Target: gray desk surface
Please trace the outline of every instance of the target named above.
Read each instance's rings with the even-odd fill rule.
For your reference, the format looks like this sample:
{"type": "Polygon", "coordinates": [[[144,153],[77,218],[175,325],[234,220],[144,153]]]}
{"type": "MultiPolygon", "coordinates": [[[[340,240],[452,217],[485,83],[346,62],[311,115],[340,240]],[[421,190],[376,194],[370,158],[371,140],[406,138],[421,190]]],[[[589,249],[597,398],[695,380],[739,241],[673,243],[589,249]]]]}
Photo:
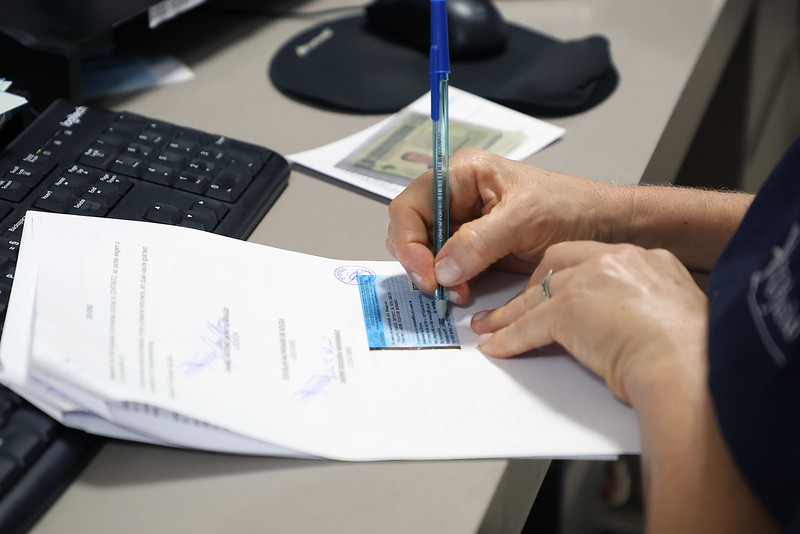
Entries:
{"type": "MultiPolygon", "coordinates": [[[[547,460],[346,463],[224,456],[113,442],[108,444],[33,530],[37,533],[144,532],[519,532],[548,466],[547,460]]],[[[564,139],[531,158],[531,163],[600,180],[629,184],[647,181],[672,181],[753,2],[744,0],[498,0],[504,17],[565,40],[597,33],[607,36],[622,81],[610,99],[586,113],[554,121],[568,130],[564,139]]],[[[261,144],[287,154],[328,143],[376,122],[381,117],[344,114],[316,109],[288,99],[276,91],[265,75],[271,56],[283,42],[320,19],[285,18],[276,20],[254,15],[194,15],[175,21],[174,34],[166,39],[161,31],[151,50],[179,55],[195,70],[196,78],[190,82],[95,102],[105,107],[124,109],[261,144]]],[[[287,189],[250,239],[260,243],[332,257],[385,259],[387,203],[324,180],[293,172],[287,189]]],[[[362,2],[358,0],[312,0],[300,6],[304,11],[362,2]]]]}

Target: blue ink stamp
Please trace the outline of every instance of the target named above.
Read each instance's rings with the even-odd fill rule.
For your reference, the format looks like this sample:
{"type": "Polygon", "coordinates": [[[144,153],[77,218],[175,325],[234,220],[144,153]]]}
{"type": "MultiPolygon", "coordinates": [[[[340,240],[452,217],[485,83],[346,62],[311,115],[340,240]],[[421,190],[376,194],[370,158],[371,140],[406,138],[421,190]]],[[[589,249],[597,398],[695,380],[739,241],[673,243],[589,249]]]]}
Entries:
{"type": "Polygon", "coordinates": [[[372,270],[358,265],[347,265],[336,268],[333,275],[340,281],[349,285],[360,285],[362,276],[367,283],[375,280],[376,275],[372,270]]]}

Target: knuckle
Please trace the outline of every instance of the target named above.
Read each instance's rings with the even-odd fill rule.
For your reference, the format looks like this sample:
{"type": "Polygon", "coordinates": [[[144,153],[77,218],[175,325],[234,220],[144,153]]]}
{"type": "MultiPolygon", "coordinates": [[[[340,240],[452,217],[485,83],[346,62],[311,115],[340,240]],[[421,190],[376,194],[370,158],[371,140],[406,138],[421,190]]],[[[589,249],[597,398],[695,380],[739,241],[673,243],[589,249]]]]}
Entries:
{"type": "Polygon", "coordinates": [[[544,261],[552,261],[554,257],[558,257],[562,254],[564,250],[571,246],[570,242],[562,241],[553,244],[547,247],[544,252],[542,257],[544,261]]]}
{"type": "Polygon", "coordinates": [[[476,257],[488,263],[491,263],[498,259],[494,253],[491,246],[476,229],[474,223],[465,223],[459,230],[459,234],[461,238],[461,243],[465,250],[468,257],[476,257]]]}
{"type": "Polygon", "coordinates": [[[459,149],[452,157],[460,162],[463,161],[478,161],[486,159],[493,153],[474,147],[469,146],[459,149]]]}
{"type": "Polygon", "coordinates": [[[618,254],[621,256],[626,257],[636,256],[641,254],[645,252],[645,249],[637,245],[629,243],[619,243],[614,246],[613,253],[618,254]]]}
{"type": "MultiPolygon", "coordinates": [[[[390,202],[388,209],[390,220],[395,220],[399,211],[402,211],[403,207],[402,204],[403,200],[400,195],[398,196],[390,202]]],[[[390,227],[391,229],[391,222],[390,227]]]]}
{"type": "Polygon", "coordinates": [[[609,273],[624,270],[625,266],[641,259],[650,252],[636,245],[628,243],[613,244],[613,246],[597,255],[593,260],[599,272],[605,272],[609,273]]]}
{"type": "Polygon", "coordinates": [[[665,249],[660,248],[650,250],[650,253],[659,260],[664,262],[668,262],[673,264],[680,263],[680,260],[671,252],[665,249]]]}

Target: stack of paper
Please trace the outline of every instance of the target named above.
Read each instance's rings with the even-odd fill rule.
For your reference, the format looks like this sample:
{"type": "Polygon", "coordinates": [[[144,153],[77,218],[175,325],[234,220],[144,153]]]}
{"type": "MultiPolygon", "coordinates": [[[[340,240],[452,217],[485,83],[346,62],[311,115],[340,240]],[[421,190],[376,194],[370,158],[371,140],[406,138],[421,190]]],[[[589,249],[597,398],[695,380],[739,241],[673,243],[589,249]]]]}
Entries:
{"type": "Polygon", "coordinates": [[[639,452],[638,430],[633,410],[612,398],[603,383],[565,355],[542,354],[501,361],[482,356],[468,322],[473,312],[503,303],[525,283],[523,278],[507,275],[489,276],[475,288],[476,300],[467,308],[453,307],[449,320],[440,326],[429,298],[412,287],[398,262],[340,261],[281,250],[188,229],[136,222],[30,212],[27,216],[17,270],[0,348],[0,380],[60,421],[99,434],[174,446],[256,454],[327,457],[346,460],[602,456],[639,452]]]}

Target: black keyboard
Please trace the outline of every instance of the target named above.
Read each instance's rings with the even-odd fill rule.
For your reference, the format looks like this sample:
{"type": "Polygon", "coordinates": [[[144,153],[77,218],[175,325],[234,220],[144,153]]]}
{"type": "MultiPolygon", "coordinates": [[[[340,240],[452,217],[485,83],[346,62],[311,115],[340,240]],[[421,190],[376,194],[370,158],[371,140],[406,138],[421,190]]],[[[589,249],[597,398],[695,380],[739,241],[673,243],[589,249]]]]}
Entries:
{"type": "MultiPolygon", "coordinates": [[[[114,112],[75,104],[62,100],[53,103],[0,153],[0,323],[4,320],[26,210],[34,210],[148,221],[189,227],[237,238],[246,238],[287,185],[290,166],[283,157],[267,148],[127,112],[114,112]]],[[[100,448],[103,439],[62,426],[0,384],[0,533],[26,532],[100,448]]]]}

